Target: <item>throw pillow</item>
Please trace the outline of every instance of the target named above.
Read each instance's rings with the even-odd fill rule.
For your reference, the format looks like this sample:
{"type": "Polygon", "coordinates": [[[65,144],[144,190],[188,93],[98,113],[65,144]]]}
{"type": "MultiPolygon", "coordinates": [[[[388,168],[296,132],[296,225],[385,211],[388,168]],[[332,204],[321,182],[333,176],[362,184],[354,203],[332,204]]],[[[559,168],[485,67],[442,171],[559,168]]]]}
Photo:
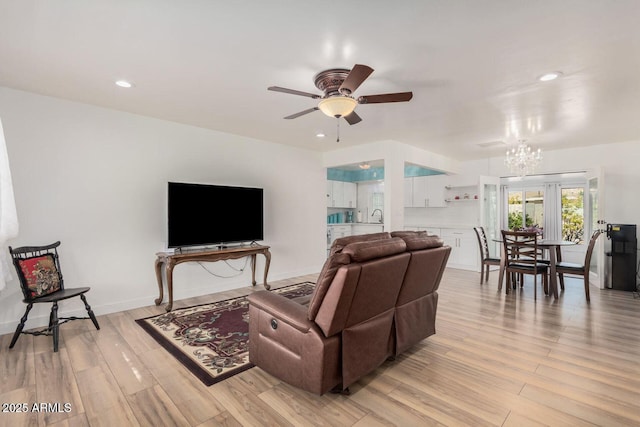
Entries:
{"type": "Polygon", "coordinates": [[[19,260],[20,270],[28,289],[31,298],[36,298],[53,293],[60,289],[60,279],[53,255],[51,254],[45,254],[45,255],[19,260]]]}

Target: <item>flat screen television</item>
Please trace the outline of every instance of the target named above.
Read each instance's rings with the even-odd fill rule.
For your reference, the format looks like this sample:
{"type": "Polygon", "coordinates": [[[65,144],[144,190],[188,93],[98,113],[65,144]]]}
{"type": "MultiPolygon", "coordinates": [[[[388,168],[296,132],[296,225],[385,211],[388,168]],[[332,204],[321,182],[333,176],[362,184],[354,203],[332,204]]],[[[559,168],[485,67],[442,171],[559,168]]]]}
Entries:
{"type": "Polygon", "coordinates": [[[188,183],[168,182],[168,247],[172,248],[190,246],[224,245],[228,243],[250,242],[263,240],[263,188],[257,188],[211,185],[188,183]]]}

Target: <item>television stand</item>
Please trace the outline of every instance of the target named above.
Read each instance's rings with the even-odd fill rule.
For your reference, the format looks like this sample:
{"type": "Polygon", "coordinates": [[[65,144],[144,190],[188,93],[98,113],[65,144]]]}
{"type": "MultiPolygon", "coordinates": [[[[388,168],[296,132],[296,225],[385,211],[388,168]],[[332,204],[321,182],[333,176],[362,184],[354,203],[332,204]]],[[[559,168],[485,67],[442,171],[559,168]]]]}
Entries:
{"type": "Polygon", "coordinates": [[[220,249],[210,248],[179,253],[174,253],[160,252],[156,254],[155,269],[159,292],[159,296],[155,301],[155,305],[160,305],[164,298],[163,290],[162,269],[164,265],[166,276],[168,295],[168,302],[165,308],[167,312],[172,311],[173,299],[173,270],[176,265],[186,262],[211,262],[242,258],[249,256],[251,257],[252,280],[252,286],[256,285],[255,273],[256,265],[256,258],[258,254],[264,255],[266,260],[264,272],[263,285],[265,289],[270,290],[267,279],[271,256],[269,246],[253,245],[222,248],[220,249]]]}

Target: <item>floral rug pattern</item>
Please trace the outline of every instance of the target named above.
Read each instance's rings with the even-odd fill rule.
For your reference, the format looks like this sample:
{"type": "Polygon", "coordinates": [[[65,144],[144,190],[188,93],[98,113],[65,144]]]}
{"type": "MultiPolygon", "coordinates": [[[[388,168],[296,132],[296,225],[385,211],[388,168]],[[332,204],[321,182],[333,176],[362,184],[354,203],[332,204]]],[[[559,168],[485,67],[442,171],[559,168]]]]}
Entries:
{"type": "MultiPolygon", "coordinates": [[[[179,309],[163,314],[136,320],[138,324],[203,382],[208,386],[252,367],[249,361],[248,348],[248,298],[244,296],[217,302],[179,309]]],[[[307,296],[313,292],[315,284],[310,281],[271,290],[291,299],[307,296]]]]}

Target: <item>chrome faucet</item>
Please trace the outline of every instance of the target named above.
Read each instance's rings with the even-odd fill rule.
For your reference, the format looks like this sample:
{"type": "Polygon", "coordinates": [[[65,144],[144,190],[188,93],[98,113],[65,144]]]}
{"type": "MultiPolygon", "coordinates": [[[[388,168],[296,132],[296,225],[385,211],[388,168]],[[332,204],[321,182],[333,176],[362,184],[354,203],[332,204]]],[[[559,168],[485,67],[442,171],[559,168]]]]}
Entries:
{"type": "Polygon", "coordinates": [[[374,209],[371,216],[373,217],[375,215],[376,211],[379,211],[380,213],[380,218],[379,222],[382,223],[383,223],[383,213],[381,209],[374,209]]]}

